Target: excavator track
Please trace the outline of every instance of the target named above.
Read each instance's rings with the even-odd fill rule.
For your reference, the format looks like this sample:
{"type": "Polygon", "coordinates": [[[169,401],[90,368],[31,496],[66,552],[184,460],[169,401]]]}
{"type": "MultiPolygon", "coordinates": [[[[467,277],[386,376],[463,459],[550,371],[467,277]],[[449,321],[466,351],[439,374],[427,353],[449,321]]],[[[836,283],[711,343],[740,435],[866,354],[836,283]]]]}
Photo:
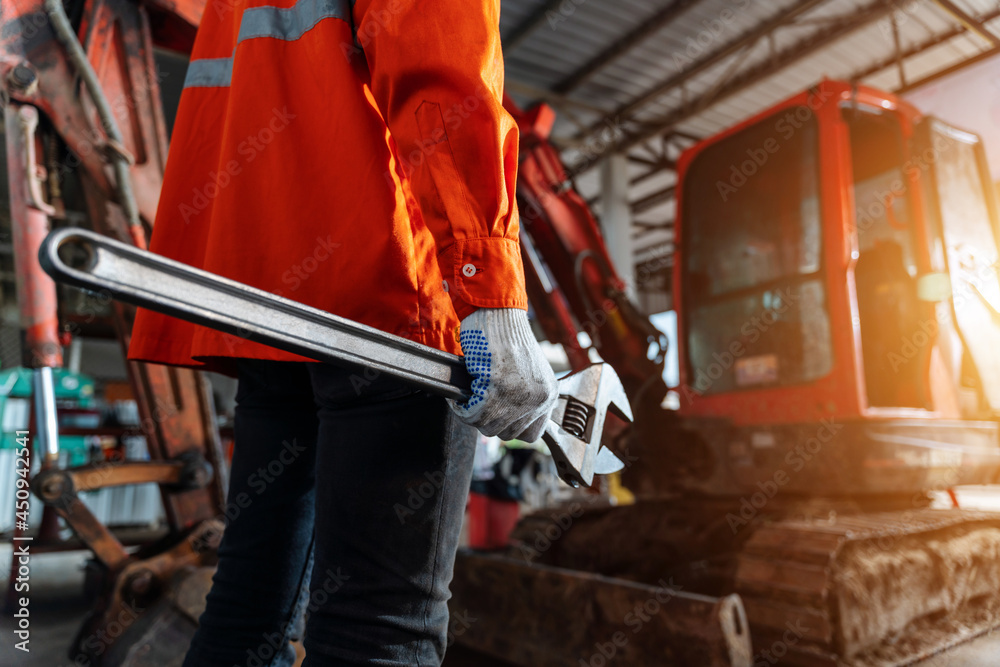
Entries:
{"type": "Polygon", "coordinates": [[[836,665],[906,665],[1000,625],[1000,607],[995,596],[1000,587],[1000,513],[960,510],[917,509],[908,511],[836,516],[828,519],[784,520],[760,526],[746,543],[738,559],[735,590],[744,600],[756,656],[770,664],[813,666],[836,665]]]}

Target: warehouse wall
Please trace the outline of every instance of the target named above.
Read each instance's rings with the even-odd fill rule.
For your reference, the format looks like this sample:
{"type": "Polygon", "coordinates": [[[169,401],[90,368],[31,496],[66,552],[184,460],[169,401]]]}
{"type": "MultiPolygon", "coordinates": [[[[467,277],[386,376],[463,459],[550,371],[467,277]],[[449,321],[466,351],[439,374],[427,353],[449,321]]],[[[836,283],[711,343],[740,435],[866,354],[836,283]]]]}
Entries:
{"type": "Polygon", "coordinates": [[[905,95],[907,99],[925,113],[933,115],[959,128],[974,132],[982,137],[994,181],[1000,183],[1000,56],[994,56],[905,95]]]}

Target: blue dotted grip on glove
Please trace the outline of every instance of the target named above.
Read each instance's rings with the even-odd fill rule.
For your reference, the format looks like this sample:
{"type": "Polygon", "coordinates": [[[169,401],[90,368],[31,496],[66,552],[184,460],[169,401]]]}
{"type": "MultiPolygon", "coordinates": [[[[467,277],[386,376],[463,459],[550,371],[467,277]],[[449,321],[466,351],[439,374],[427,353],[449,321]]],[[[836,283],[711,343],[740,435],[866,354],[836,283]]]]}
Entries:
{"type": "Polygon", "coordinates": [[[482,402],[485,398],[486,391],[490,383],[492,358],[486,336],[482,330],[469,330],[460,332],[460,344],[465,357],[466,368],[474,378],[472,382],[472,397],[460,407],[469,409],[482,402]]]}

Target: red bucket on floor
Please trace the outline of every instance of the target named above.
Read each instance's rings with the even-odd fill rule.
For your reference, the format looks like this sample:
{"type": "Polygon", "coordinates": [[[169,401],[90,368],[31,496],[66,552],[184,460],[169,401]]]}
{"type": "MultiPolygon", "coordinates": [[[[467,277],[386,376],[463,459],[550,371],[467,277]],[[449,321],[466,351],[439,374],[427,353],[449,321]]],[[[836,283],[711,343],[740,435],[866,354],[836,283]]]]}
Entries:
{"type": "Polygon", "coordinates": [[[469,496],[468,508],[469,520],[469,547],[486,550],[504,548],[508,543],[510,534],[519,519],[519,503],[515,501],[492,499],[485,495],[472,492],[469,496]]]}

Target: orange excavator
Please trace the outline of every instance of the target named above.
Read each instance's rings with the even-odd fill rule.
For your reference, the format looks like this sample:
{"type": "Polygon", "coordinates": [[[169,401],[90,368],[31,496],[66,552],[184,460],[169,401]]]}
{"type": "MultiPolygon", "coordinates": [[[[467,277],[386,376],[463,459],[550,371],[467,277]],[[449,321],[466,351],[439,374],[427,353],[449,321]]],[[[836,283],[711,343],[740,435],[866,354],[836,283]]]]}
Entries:
{"type": "MultiPolygon", "coordinates": [[[[990,346],[998,339],[997,212],[978,138],[922,115],[893,94],[827,81],[687,151],[679,163],[677,245],[672,277],[681,375],[678,411],[663,408],[665,339],[627,298],[588,206],[575,190],[548,136],[554,115],[545,105],[524,112],[507,103],[522,130],[518,196],[523,220],[522,247],[531,304],[547,338],[563,344],[574,368],[589,363],[579,331],[619,373],[633,406],[635,425],[609,424],[605,436],[627,460],[623,478],[638,500],[628,507],[583,501],[522,520],[507,554],[461,554],[453,587],[458,619],[478,619],[454,631],[457,642],[523,665],[672,664],[749,665],[766,653],[768,664],[901,664],[994,625],[1000,569],[1000,517],[961,509],[931,510],[929,491],[994,482],[1000,469],[997,412],[1000,387],[990,346]]],[[[206,383],[196,372],[132,363],[128,367],[152,461],[117,463],[102,470],[58,468],[53,405],[44,400],[46,370],[58,366],[66,334],[86,334],[95,317],[81,317],[34,261],[46,230],[84,221],[96,230],[142,247],[151,230],[167,147],[168,116],[162,108],[154,47],[188,53],[205,4],[199,1],[19,0],[0,5],[0,58],[10,207],[26,356],[40,387],[32,429],[44,459],[31,488],[95,555],[90,572],[95,607],[69,652],[89,665],[161,665],[175,659],[196,621],[224,514],[224,465],[206,383]],[[82,490],[151,480],[161,484],[169,529],[164,539],[131,552],[79,502],[82,490]],[[103,628],[128,617],[128,631],[112,635],[103,628]]],[[[132,312],[128,306],[113,304],[105,319],[127,347],[132,312]]]]}
{"type": "Polygon", "coordinates": [[[610,611],[596,586],[575,619],[611,619],[603,631],[568,642],[554,623],[490,613],[494,597],[513,598],[504,610],[544,608],[551,591],[529,584],[508,591],[481,570],[492,567],[530,582],[532,569],[557,568],[576,594],[593,575],[650,586],[664,580],[717,599],[736,593],[745,609],[757,665],[905,664],[996,625],[1000,574],[1000,515],[958,509],[930,509],[932,493],[967,484],[993,484],[1000,470],[998,369],[1000,336],[997,209],[982,146],[976,136],[929,117],[894,95],[842,82],[826,81],[686,150],[679,159],[672,287],[680,376],[677,411],[661,408],[662,385],[647,320],[626,302],[587,208],[569,184],[536,110],[524,115],[518,195],[530,238],[525,255],[541,255],[561,290],[533,291],[531,299],[549,338],[571,347],[581,326],[596,328],[595,347],[620,373],[632,400],[636,426],[626,435],[629,465],[623,475],[637,499],[633,505],[584,510],[551,541],[538,541],[560,518],[545,511],[521,522],[505,562],[476,557],[457,573],[457,604],[492,619],[463,635],[462,641],[520,664],[578,664],[546,657],[603,655],[594,640],[621,628],[629,642],[615,647],[622,664],[686,664],[669,641],[647,648],[628,630],[629,618],[610,611]],[[514,649],[508,635],[530,638],[514,649]],[[592,318],[595,303],[605,303],[600,319],[592,318]],[[563,298],[576,329],[565,322],[563,298]]]}

